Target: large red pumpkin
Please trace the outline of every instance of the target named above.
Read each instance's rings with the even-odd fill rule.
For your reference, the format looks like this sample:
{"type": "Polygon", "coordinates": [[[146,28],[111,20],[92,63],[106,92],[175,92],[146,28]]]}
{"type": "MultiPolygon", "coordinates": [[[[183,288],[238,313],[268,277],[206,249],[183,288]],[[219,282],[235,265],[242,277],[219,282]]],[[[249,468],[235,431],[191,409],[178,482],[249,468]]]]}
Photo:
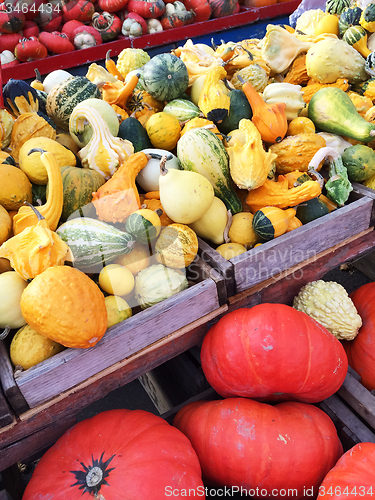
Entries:
{"type": "Polygon", "coordinates": [[[161,418],[143,410],[110,410],[78,423],[68,431],[46,452],[37,466],[23,496],[23,500],[51,499],[56,500],[81,500],[85,498],[112,500],[165,500],[167,488],[177,489],[181,492],[185,489],[204,491],[198,458],[186,436],[161,418]]]}
{"type": "Polygon", "coordinates": [[[189,438],[199,458],[205,483],[216,486],[237,487],[237,492],[247,490],[248,497],[273,498],[300,498],[311,488],[316,491],[326,474],[334,465],[342,454],[343,450],[334,425],[330,418],[321,410],[313,405],[295,402],[284,402],[274,406],[243,398],[230,398],[218,401],[205,401],[191,403],[182,408],[176,415],[173,424],[189,438]]]}
{"type": "Polygon", "coordinates": [[[351,341],[344,342],[344,346],[348,356],[349,364],[361,377],[362,384],[370,390],[375,389],[375,281],[362,286],[352,293],[350,296],[358,312],[362,319],[362,326],[359,331],[357,336],[351,341]]]}
{"type": "Polygon", "coordinates": [[[208,332],[203,341],[201,353],[202,368],[209,383],[219,394],[225,397],[239,396],[248,397],[262,401],[281,401],[292,400],[311,403],[320,401],[334,394],[342,384],[345,378],[348,366],[347,357],[341,343],[321,325],[304,313],[282,304],[261,304],[251,308],[241,308],[227,314],[216,323],[208,332]]]}
{"type": "Polygon", "coordinates": [[[375,493],[375,443],[364,442],[356,445],[344,454],[333,468],[327,475],[323,481],[319,489],[319,500],[356,500],[359,498],[366,500],[373,500],[375,493]]]}

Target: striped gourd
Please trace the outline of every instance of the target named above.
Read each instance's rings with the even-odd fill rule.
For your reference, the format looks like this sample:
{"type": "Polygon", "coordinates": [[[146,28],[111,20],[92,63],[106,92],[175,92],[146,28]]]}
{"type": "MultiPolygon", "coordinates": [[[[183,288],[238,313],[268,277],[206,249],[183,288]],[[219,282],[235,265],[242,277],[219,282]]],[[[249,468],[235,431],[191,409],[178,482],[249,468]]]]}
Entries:
{"type": "Polygon", "coordinates": [[[285,233],[291,220],[296,214],[296,210],[292,208],[284,210],[277,207],[268,206],[256,211],[252,220],[252,225],[255,232],[262,240],[267,241],[271,240],[285,233]]]}
{"type": "Polygon", "coordinates": [[[356,26],[360,24],[360,22],[362,11],[361,7],[355,6],[344,10],[341,14],[339,20],[339,33],[342,37],[348,28],[352,26],[356,26]]]}
{"type": "Polygon", "coordinates": [[[351,0],[327,0],[325,9],[326,13],[330,14],[339,15],[347,8],[349,8],[351,4],[351,0]]]}
{"type": "Polygon", "coordinates": [[[186,91],[189,83],[189,77],[187,68],[184,62],[179,58],[173,54],[163,53],[155,56],[143,66],[143,79],[145,88],[148,93],[155,98],[161,101],[170,101],[179,97],[186,91]]]}
{"type": "Polygon", "coordinates": [[[184,121],[189,120],[202,115],[200,109],[192,102],[185,99],[174,99],[167,104],[164,108],[163,111],[173,116],[180,121],[184,121]]]}
{"type": "Polygon", "coordinates": [[[99,270],[119,255],[127,254],[133,249],[135,242],[132,236],[104,222],[86,217],[69,220],[62,224],[56,231],[63,241],[67,243],[73,255],[73,266],[82,270],[94,272],[99,270]]]}
{"type": "Polygon", "coordinates": [[[221,140],[213,133],[209,130],[204,128],[194,128],[183,135],[179,140],[177,144],[177,155],[181,165],[182,169],[196,172],[207,178],[211,183],[214,189],[215,195],[223,201],[232,214],[238,213],[242,211],[242,205],[240,200],[235,192],[229,169],[229,159],[228,154],[221,140]]]}
{"type": "Polygon", "coordinates": [[[69,118],[75,106],[84,100],[91,98],[101,98],[100,92],[97,86],[91,82],[88,78],[81,76],[73,76],[68,78],[61,83],[55,86],[48,94],[46,105],[46,111],[48,116],[53,120],[55,124],[68,131],[69,129],[69,118]]]}

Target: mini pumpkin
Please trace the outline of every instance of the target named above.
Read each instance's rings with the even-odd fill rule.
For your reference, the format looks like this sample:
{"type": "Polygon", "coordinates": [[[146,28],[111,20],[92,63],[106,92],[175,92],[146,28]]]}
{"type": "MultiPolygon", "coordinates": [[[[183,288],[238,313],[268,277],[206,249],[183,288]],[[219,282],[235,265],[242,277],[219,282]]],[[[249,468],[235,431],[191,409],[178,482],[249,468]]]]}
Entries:
{"type": "Polygon", "coordinates": [[[163,229],[155,244],[156,260],[167,267],[176,268],[184,268],[192,263],[198,251],[198,239],[195,232],[190,228],[183,224],[179,224],[175,223],[170,225],[163,229]]]}

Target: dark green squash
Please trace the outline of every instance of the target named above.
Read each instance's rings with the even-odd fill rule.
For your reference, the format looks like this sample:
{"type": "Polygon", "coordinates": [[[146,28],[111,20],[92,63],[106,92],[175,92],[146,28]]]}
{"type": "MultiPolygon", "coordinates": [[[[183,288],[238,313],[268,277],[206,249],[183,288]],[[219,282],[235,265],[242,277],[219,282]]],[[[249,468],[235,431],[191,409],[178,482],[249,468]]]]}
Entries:
{"type": "Polygon", "coordinates": [[[8,111],[16,115],[27,112],[36,112],[44,109],[44,103],[40,98],[36,90],[30,86],[26,81],[10,78],[4,87],[3,92],[4,104],[8,111]]]}
{"type": "Polygon", "coordinates": [[[296,210],[296,217],[303,223],[301,224],[306,224],[329,213],[329,210],[326,204],[318,198],[314,198],[299,205],[296,210]]]}
{"type": "Polygon", "coordinates": [[[342,37],[345,32],[349,27],[354,26],[359,26],[362,12],[362,9],[359,7],[352,7],[347,9],[346,9],[340,14],[339,23],[339,33],[342,37]]]}
{"type": "Polygon", "coordinates": [[[142,125],[139,120],[133,117],[129,117],[124,120],[120,123],[119,129],[118,136],[123,139],[128,140],[133,144],[134,149],[134,153],[153,147],[147,133],[145,128],[142,125]]]}
{"type": "Polygon", "coordinates": [[[217,123],[217,126],[220,132],[224,134],[229,134],[233,130],[238,129],[238,126],[241,119],[252,119],[252,111],[251,107],[247,98],[242,90],[232,90],[229,94],[230,100],[230,107],[228,113],[221,123],[217,123]]]}
{"type": "Polygon", "coordinates": [[[375,175],[375,152],[371,147],[360,144],[357,144],[345,149],[341,157],[343,163],[347,170],[349,179],[352,182],[362,182],[375,175]]]}

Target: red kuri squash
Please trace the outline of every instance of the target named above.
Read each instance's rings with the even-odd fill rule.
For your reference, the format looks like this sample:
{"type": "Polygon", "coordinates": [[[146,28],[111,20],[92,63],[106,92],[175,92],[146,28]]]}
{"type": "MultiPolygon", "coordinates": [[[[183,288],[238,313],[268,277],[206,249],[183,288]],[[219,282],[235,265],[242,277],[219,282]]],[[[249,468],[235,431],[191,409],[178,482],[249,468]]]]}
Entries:
{"type": "Polygon", "coordinates": [[[44,455],[38,464],[24,493],[23,500],[51,499],[58,500],[81,500],[85,498],[112,500],[126,499],[147,500],[165,500],[168,487],[172,489],[204,491],[198,458],[186,436],[161,418],[143,410],[129,410],[121,409],[103,412],[79,423],[65,433],[44,455]]]}
{"type": "Polygon", "coordinates": [[[312,487],[315,492],[322,480],[342,454],[343,450],[334,425],[330,418],[321,410],[313,405],[295,402],[280,403],[274,406],[243,398],[230,398],[218,401],[202,401],[191,403],[183,407],[176,415],[173,424],[189,438],[199,458],[205,483],[217,486],[237,487],[237,491],[252,497],[269,498],[292,498],[296,500],[304,496],[312,487]]]}
{"type": "Polygon", "coordinates": [[[375,443],[365,442],[356,445],[345,453],[338,461],[331,471],[327,474],[319,489],[319,500],[343,500],[344,497],[347,500],[354,500],[360,498],[364,500],[373,500],[375,493],[375,443]]]}
{"type": "Polygon", "coordinates": [[[371,390],[375,389],[375,281],[362,286],[352,293],[350,296],[358,312],[362,319],[362,325],[357,336],[351,341],[345,341],[344,346],[348,356],[349,364],[361,377],[361,382],[367,389],[371,390]]]}
{"type": "Polygon", "coordinates": [[[202,368],[209,383],[221,396],[228,397],[238,396],[253,398],[262,401],[280,401],[291,400],[311,403],[320,401],[330,396],[338,390],[345,378],[348,366],[347,356],[340,342],[321,325],[307,315],[283,304],[270,304],[264,303],[251,308],[240,308],[225,315],[209,330],[203,341],[201,352],[202,368]]]}

